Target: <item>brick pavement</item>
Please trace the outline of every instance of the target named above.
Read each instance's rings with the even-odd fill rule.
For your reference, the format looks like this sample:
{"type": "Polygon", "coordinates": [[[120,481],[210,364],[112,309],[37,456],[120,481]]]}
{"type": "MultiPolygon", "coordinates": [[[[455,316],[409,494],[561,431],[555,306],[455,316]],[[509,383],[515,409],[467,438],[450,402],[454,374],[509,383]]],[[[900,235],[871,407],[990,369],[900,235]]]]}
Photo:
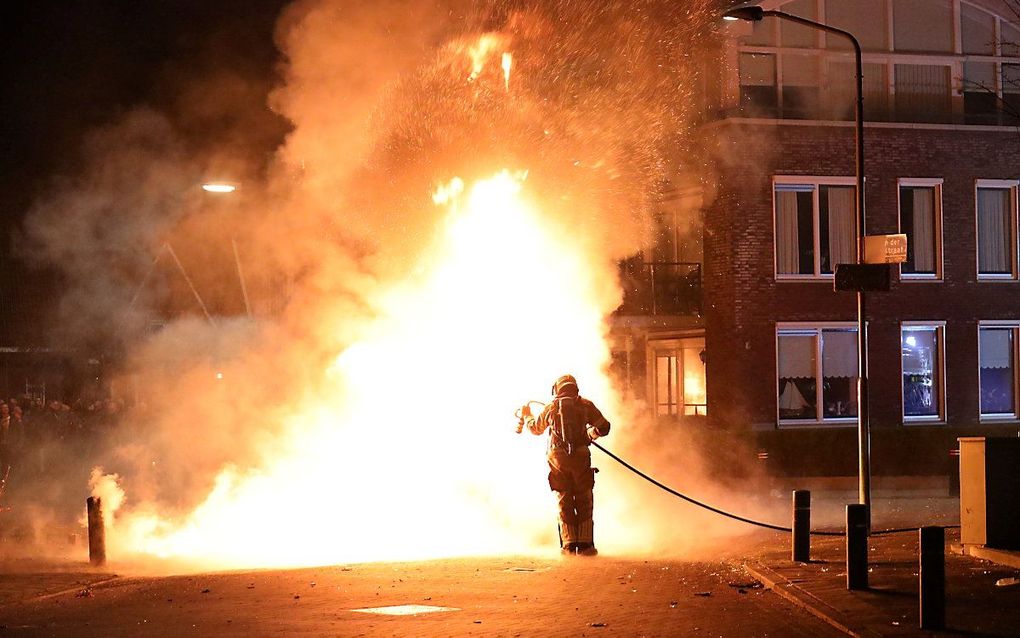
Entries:
{"type": "MultiPolygon", "coordinates": [[[[791,562],[788,536],[777,534],[764,545],[758,558],[745,562],[749,573],[763,580],[777,592],[853,635],[866,636],[930,635],[918,629],[918,532],[871,537],[870,544],[869,590],[851,592],[846,589],[845,550],[843,538],[814,537],[812,541],[812,563],[800,564],[791,562]]],[[[946,565],[946,631],[937,635],[988,636],[1020,636],[1020,586],[1000,587],[995,584],[999,579],[1020,576],[1017,569],[950,552],[947,546],[946,565]]],[[[958,530],[947,530],[947,545],[958,540],[958,530]]]]}
{"type": "Polygon", "coordinates": [[[77,597],[73,594],[0,607],[0,634],[24,636],[247,635],[438,636],[764,636],[823,637],[843,635],[751,582],[739,565],[722,561],[638,560],[601,556],[594,558],[486,558],[205,574],[160,578],[126,578],[93,588],[91,596],[77,597]],[[383,616],[352,611],[361,608],[409,604],[451,607],[453,611],[404,616],[383,616]]]}

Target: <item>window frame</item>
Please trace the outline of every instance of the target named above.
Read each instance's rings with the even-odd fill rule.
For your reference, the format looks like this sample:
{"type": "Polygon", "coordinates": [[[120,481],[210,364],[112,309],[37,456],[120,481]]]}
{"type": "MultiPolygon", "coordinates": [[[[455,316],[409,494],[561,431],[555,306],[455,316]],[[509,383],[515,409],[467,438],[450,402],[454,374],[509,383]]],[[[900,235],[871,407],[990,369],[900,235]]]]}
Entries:
{"type": "MultiPolygon", "coordinates": [[[[772,240],[773,272],[776,282],[805,282],[832,281],[835,273],[821,273],[820,205],[819,205],[820,186],[840,186],[853,188],[855,192],[854,206],[856,216],[857,194],[856,196],[857,178],[852,176],[822,176],[774,175],[772,182],[772,240]],[[777,191],[779,186],[799,186],[812,188],[812,202],[813,274],[778,273],[777,208],[778,204],[777,191]]],[[[859,241],[855,222],[855,250],[859,241]]]]}
{"type": "MultiPolygon", "coordinates": [[[[1020,49],[1013,55],[1001,45],[1003,26],[1012,22],[1012,18],[975,2],[964,0],[952,0],[952,51],[909,51],[896,49],[894,35],[896,24],[892,0],[884,0],[886,15],[883,44],[877,48],[866,47],[862,54],[864,64],[885,67],[885,84],[882,96],[869,96],[866,106],[870,109],[880,102],[884,102],[879,110],[883,115],[867,119],[908,123],[924,123],[924,120],[901,119],[896,115],[895,64],[912,64],[948,66],[950,74],[949,96],[950,110],[945,119],[934,118],[936,124],[1014,128],[1016,123],[1004,117],[999,108],[992,122],[968,122],[963,102],[964,93],[968,92],[964,69],[965,62],[983,62],[994,64],[995,82],[991,92],[999,102],[1003,99],[1003,65],[1020,63],[1020,49]],[[965,53],[963,45],[963,5],[990,16],[994,23],[995,41],[994,51],[990,54],[965,53]]],[[[762,44],[740,42],[747,34],[737,31],[733,32],[726,45],[738,53],[765,53],[776,55],[775,101],[777,113],[768,119],[788,119],[823,122],[852,120],[852,116],[832,118],[823,107],[815,117],[804,120],[801,114],[786,112],[782,97],[785,84],[782,58],[788,54],[819,56],[819,85],[824,95],[831,78],[827,67],[834,61],[853,63],[852,51],[841,48],[830,48],[828,44],[830,35],[819,32],[815,47],[807,48],[784,43],[779,20],[766,20],[759,23],[769,30],[770,37],[762,44]]],[[[826,22],[826,1],[814,0],[819,22],[826,22]]],[[[767,6],[779,8],[788,3],[779,0],[772,0],[767,6]]],[[[733,84],[739,86],[739,76],[733,84]]],[[[748,115],[753,118],[762,116],[748,115]]]]}
{"type": "Polygon", "coordinates": [[[974,205],[975,270],[977,282],[1016,282],[1020,273],[1020,219],[1018,219],[1018,188],[1020,188],[1020,180],[986,179],[976,179],[973,193],[974,205]],[[1010,239],[1011,247],[1010,251],[1011,267],[1011,273],[981,273],[980,268],[980,253],[978,195],[979,189],[989,189],[1010,190],[1010,216],[1011,224],[1010,239]]]}
{"type": "Polygon", "coordinates": [[[1020,421],[1020,365],[1020,320],[980,320],[976,331],[977,343],[977,363],[978,413],[980,423],[1003,423],[1014,424],[1020,421]],[[1013,378],[1012,382],[1013,390],[1013,413],[983,413],[981,405],[981,340],[980,336],[982,328],[1008,328],[1012,330],[1013,378]]]}
{"type": "Polygon", "coordinates": [[[823,330],[852,330],[858,337],[858,352],[859,342],[858,323],[853,321],[828,321],[826,322],[776,322],[774,340],[774,375],[775,383],[774,387],[775,413],[777,428],[783,429],[814,428],[839,428],[856,427],[860,416],[826,418],[824,414],[823,385],[820,381],[824,378],[824,355],[821,338],[823,330]],[[779,343],[783,331],[791,332],[814,332],[815,344],[815,419],[781,419],[780,408],[779,343]]]}
{"type": "MultiPolygon", "coordinates": [[[[674,337],[649,339],[646,343],[646,376],[649,392],[649,406],[654,419],[676,419],[690,417],[707,417],[707,365],[704,378],[706,394],[705,403],[687,403],[683,369],[683,350],[699,348],[705,352],[706,343],[704,334],[684,334],[674,337]],[[678,360],[678,391],[676,403],[677,413],[659,414],[658,375],[657,359],[661,356],[676,356],[678,360]],[[694,414],[687,414],[686,410],[689,406],[694,408],[694,414]]],[[[666,403],[668,409],[672,404],[666,403]]]]}
{"type": "Polygon", "coordinates": [[[899,178],[897,184],[897,233],[903,233],[902,224],[902,204],[901,197],[903,188],[935,188],[934,207],[935,263],[935,273],[907,273],[903,271],[903,264],[898,264],[900,280],[908,282],[942,282],[944,277],[944,246],[943,223],[943,178],[899,178]]]}
{"type": "Polygon", "coordinates": [[[904,425],[917,425],[946,424],[947,413],[946,398],[946,361],[945,357],[946,349],[945,339],[946,331],[946,321],[901,321],[900,326],[900,335],[902,344],[903,333],[911,329],[928,328],[935,328],[938,347],[938,379],[939,383],[938,402],[938,415],[907,415],[905,411],[905,396],[903,379],[904,373],[902,348],[901,344],[900,361],[901,418],[904,425]]]}

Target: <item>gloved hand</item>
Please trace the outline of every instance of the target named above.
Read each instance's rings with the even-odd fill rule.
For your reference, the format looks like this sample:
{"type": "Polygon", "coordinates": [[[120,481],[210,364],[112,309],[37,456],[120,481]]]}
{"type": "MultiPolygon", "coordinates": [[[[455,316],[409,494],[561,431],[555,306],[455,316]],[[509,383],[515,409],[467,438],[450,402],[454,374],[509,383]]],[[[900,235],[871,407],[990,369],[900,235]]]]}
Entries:
{"type": "Polygon", "coordinates": [[[594,441],[599,438],[600,434],[597,428],[593,425],[589,425],[587,428],[587,434],[590,441],[594,441]]]}

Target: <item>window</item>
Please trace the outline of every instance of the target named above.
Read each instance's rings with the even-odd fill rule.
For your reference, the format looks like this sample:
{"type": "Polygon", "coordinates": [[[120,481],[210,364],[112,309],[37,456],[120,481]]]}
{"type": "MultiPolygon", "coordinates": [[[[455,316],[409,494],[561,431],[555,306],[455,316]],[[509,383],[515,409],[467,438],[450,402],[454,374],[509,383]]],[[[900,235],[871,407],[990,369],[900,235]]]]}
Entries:
{"type": "Polygon", "coordinates": [[[740,109],[751,115],[775,115],[778,111],[778,101],[776,84],[776,55],[761,53],[741,53],[738,59],[740,84],[740,109]]]}
{"type": "Polygon", "coordinates": [[[954,20],[951,0],[893,0],[894,45],[897,51],[923,52],[942,52],[951,53],[953,49],[954,20]]]}
{"type": "Polygon", "coordinates": [[[904,279],[921,278],[932,279],[941,277],[942,248],[941,209],[941,180],[919,180],[901,179],[899,188],[900,232],[907,235],[907,261],[901,265],[901,274],[904,279]]]}
{"type": "Polygon", "coordinates": [[[793,119],[816,119],[820,116],[819,109],[820,98],[819,83],[819,62],[816,56],[793,54],[783,54],[782,59],[782,108],[785,117],[793,119]]]}
{"type": "Polygon", "coordinates": [[[968,62],[963,63],[963,80],[962,85],[965,122],[971,124],[998,124],[999,102],[996,86],[996,65],[992,62],[968,62]]]}
{"type": "Polygon", "coordinates": [[[857,356],[857,327],[852,324],[834,324],[816,327],[790,324],[777,326],[777,414],[780,423],[818,422],[847,422],[856,418],[857,410],[858,361],[857,356]]]}
{"type": "Polygon", "coordinates": [[[904,421],[919,421],[944,420],[944,370],[943,366],[944,352],[944,322],[935,324],[903,324],[901,331],[901,359],[903,406],[904,421]]]}
{"type": "Polygon", "coordinates": [[[1020,123],[1020,64],[1001,64],[1002,76],[1001,80],[1002,84],[1002,103],[1004,119],[1004,124],[1011,124],[1015,125],[1020,123]]]}
{"type": "Polygon", "coordinates": [[[894,69],[895,73],[895,102],[897,119],[902,121],[923,122],[948,122],[951,118],[950,67],[946,65],[930,65],[896,64],[894,69]]]}
{"type": "Polygon", "coordinates": [[[703,338],[685,338],[679,339],[649,341],[649,348],[652,353],[655,408],[656,416],[699,415],[707,415],[704,353],[705,343],[703,338]]]}
{"type": "Polygon", "coordinates": [[[995,48],[996,40],[995,29],[996,17],[972,5],[961,3],[961,24],[962,50],[964,54],[987,55],[992,56],[996,53],[995,48]]]}
{"type": "MultiPolygon", "coordinates": [[[[857,37],[864,51],[864,106],[866,120],[999,126],[1020,125],[1020,26],[1012,12],[1000,1],[999,15],[971,0],[788,0],[772,3],[784,12],[844,29],[857,37]]],[[[853,120],[855,89],[854,63],[849,40],[836,34],[820,32],[786,20],[767,19],[734,29],[741,77],[740,86],[741,111],[751,117],[834,120],[853,120]]],[[[732,106],[737,97],[726,82],[726,107],[732,106]]]]}
{"type": "Polygon", "coordinates": [[[856,210],[854,178],[792,178],[778,177],[774,179],[776,268],[777,278],[798,278],[831,276],[837,263],[856,263],[856,210]]]}
{"type": "Polygon", "coordinates": [[[1018,386],[1016,365],[1019,323],[984,322],[979,325],[980,411],[982,418],[999,419],[1015,419],[1017,415],[1017,404],[1018,386]]]}
{"type": "MultiPolygon", "coordinates": [[[[850,2],[843,0],[825,0],[825,23],[852,33],[857,37],[863,49],[867,51],[888,51],[887,33],[888,13],[885,0],[857,0],[850,2]]],[[[852,46],[847,38],[834,34],[826,34],[827,45],[830,49],[851,50],[852,46]]]]}
{"type": "MultiPolygon", "coordinates": [[[[787,47],[811,48],[816,47],[819,30],[787,20],[780,20],[782,46],[787,47]]],[[[782,8],[783,12],[808,19],[817,22],[816,5],[815,0],[793,0],[784,4],[782,8]]]]}
{"type": "Polygon", "coordinates": [[[1017,189],[1016,182],[992,180],[978,180],[976,193],[978,278],[995,279],[1015,279],[1017,271],[1017,189]]]}

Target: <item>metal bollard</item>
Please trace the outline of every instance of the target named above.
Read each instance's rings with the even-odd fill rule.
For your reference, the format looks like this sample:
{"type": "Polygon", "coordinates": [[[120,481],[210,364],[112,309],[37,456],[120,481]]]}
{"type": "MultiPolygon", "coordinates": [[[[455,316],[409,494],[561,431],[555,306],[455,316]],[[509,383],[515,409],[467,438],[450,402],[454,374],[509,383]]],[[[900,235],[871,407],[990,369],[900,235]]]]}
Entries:
{"type": "Polygon", "coordinates": [[[792,560],[796,562],[810,562],[810,509],[811,493],[807,490],[794,490],[792,494],[793,510],[792,533],[792,560]]]}
{"type": "Polygon", "coordinates": [[[944,528],[935,526],[919,528],[919,592],[920,628],[926,630],[940,630],[945,628],[945,537],[944,528]]]}
{"type": "Polygon", "coordinates": [[[860,504],[851,504],[846,506],[846,536],[847,590],[864,590],[868,588],[868,509],[866,505],[860,504]]]}
{"type": "Polygon", "coordinates": [[[100,497],[89,497],[87,500],[87,514],[90,563],[94,566],[100,566],[106,563],[105,533],[105,529],[100,497]]]}

